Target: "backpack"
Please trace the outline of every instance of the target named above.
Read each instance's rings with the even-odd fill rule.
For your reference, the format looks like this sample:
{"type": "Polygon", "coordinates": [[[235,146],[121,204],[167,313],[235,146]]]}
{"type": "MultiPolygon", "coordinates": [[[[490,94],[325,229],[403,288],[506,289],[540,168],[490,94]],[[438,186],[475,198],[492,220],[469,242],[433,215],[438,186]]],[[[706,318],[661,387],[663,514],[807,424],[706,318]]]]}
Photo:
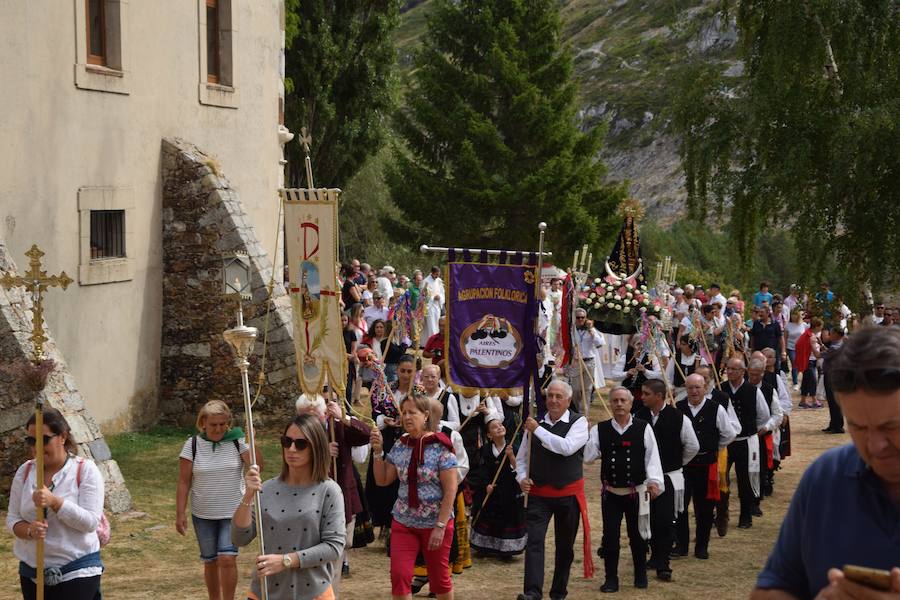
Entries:
{"type": "MultiPolygon", "coordinates": [[[[191,448],[192,462],[196,461],[197,445],[197,436],[196,434],[191,437],[191,448]]],[[[239,440],[235,439],[232,441],[238,454],[241,455],[240,449],[239,440]]]]}
{"type": "MultiPolygon", "coordinates": [[[[106,546],[109,542],[111,537],[111,531],[110,522],[102,509],[99,523],[96,532],[101,548],[106,546]]],[[[82,471],[85,459],[79,457],[76,475],[76,484],[80,489],[82,471]]],[[[23,484],[26,482],[35,460],[31,460],[26,463],[23,479],[23,484]]]]}

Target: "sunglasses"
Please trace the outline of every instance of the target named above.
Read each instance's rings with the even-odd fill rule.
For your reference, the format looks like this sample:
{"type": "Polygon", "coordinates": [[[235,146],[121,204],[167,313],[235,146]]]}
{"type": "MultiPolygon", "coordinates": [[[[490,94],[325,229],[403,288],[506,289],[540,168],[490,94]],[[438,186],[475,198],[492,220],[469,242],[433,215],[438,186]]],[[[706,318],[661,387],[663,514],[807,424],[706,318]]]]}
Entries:
{"type": "Polygon", "coordinates": [[[282,436],[280,440],[282,448],[287,449],[293,445],[297,451],[302,451],[307,449],[310,445],[309,440],[301,438],[295,439],[286,436],[282,436]]]}
{"type": "Polygon", "coordinates": [[[834,391],[846,393],[855,391],[860,388],[877,392],[891,392],[900,389],[900,368],[871,368],[869,369],[836,369],[828,372],[831,385],[834,391]]]}
{"type": "MultiPolygon", "coordinates": [[[[58,434],[46,435],[46,434],[42,436],[43,438],[43,444],[46,445],[54,438],[58,436],[58,434]]],[[[33,436],[26,436],[25,441],[30,446],[36,446],[36,438],[33,436]]]]}

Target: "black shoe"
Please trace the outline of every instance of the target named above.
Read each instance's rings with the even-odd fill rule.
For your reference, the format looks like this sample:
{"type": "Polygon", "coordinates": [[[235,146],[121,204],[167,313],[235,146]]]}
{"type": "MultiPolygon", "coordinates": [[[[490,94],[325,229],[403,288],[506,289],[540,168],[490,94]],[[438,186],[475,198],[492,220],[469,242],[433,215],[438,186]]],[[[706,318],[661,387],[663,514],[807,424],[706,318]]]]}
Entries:
{"type": "Polygon", "coordinates": [[[647,577],[646,572],[641,575],[635,575],[634,582],[634,587],[641,589],[646,589],[648,586],[648,581],[647,577]]]}
{"type": "Polygon", "coordinates": [[[841,434],[845,433],[845,431],[842,427],[841,429],[835,429],[828,432],[828,433],[833,434],[841,434]]]}
{"type": "Polygon", "coordinates": [[[658,567],[657,562],[658,562],[656,557],[655,556],[651,556],[648,560],[646,564],[647,568],[652,569],[657,569],[658,567]]]}
{"type": "Polygon", "coordinates": [[[618,592],[619,586],[618,578],[607,578],[599,590],[604,593],[611,593],[618,592]]]}
{"type": "Polygon", "coordinates": [[[709,559],[709,554],[707,550],[705,549],[695,549],[695,553],[694,554],[695,558],[703,560],[705,560],[709,559]]]}
{"type": "Polygon", "coordinates": [[[349,564],[342,564],[342,568],[341,571],[342,577],[349,577],[350,575],[350,568],[349,564]]]}
{"type": "Polygon", "coordinates": [[[717,533],[719,537],[724,537],[727,535],[729,524],[729,513],[726,505],[721,502],[716,505],[715,525],[717,533]]]}
{"type": "Polygon", "coordinates": [[[830,427],[823,428],[821,431],[824,433],[834,433],[834,429],[833,429],[829,426],[830,427]]]}
{"type": "MultiPolygon", "coordinates": [[[[689,554],[687,548],[674,548],[670,553],[670,557],[674,559],[685,557],[689,554]]],[[[650,566],[649,564],[648,562],[648,566],[650,566]]]]}
{"type": "Polygon", "coordinates": [[[657,570],[657,579],[663,581],[668,582],[672,581],[672,570],[657,570]]]}
{"type": "Polygon", "coordinates": [[[761,517],[763,516],[763,512],[761,510],[759,506],[754,506],[751,511],[751,515],[754,517],[761,517]]]}
{"type": "Polygon", "coordinates": [[[425,577],[414,576],[411,585],[412,594],[417,594],[425,585],[429,580],[425,577]]]}
{"type": "Polygon", "coordinates": [[[751,518],[746,520],[740,520],[738,526],[738,528],[743,529],[748,529],[752,527],[752,522],[751,518]]]}

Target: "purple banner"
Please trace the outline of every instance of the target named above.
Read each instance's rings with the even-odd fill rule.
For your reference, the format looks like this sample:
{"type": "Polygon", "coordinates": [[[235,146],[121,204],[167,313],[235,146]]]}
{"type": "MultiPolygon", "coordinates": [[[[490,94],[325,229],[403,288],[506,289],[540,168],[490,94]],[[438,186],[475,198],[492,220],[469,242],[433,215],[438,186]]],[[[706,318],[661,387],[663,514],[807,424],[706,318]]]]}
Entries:
{"type": "Polygon", "coordinates": [[[481,264],[450,262],[449,267],[447,303],[449,334],[445,340],[449,379],[452,384],[469,388],[484,388],[498,390],[508,390],[525,387],[534,368],[536,349],[534,330],[534,321],[537,304],[535,300],[535,266],[521,265],[481,264]]]}

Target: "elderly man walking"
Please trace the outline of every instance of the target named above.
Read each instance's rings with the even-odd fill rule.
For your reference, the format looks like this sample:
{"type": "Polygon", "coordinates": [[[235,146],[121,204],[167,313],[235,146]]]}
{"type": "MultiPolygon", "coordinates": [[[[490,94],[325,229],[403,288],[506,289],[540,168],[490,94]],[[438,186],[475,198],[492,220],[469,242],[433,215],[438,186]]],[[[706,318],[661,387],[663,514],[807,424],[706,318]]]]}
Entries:
{"type": "Polygon", "coordinates": [[[540,600],[543,596],[545,538],[550,519],[554,520],[555,542],[555,558],[553,579],[550,590],[550,600],[566,599],[570,569],[574,556],[574,545],[580,516],[584,528],[585,550],[584,564],[585,576],[593,576],[586,498],[584,494],[583,461],[584,446],[588,438],[588,424],[585,416],[569,411],[572,398],[572,387],[562,380],[553,380],[548,386],[546,394],[547,414],[539,423],[530,417],[523,424],[527,432],[520,446],[516,459],[517,479],[523,491],[528,497],[526,520],[528,539],[525,552],[524,589],[517,600],[540,600]],[[529,452],[533,453],[529,466],[529,452]]]}

